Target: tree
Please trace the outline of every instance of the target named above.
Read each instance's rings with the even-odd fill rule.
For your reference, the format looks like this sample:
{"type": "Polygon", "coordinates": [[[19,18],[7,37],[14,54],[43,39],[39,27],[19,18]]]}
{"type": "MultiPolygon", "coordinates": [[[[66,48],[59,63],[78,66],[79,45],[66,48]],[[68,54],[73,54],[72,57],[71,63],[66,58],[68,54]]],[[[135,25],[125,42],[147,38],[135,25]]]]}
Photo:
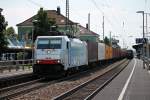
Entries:
{"type": "Polygon", "coordinates": [[[106,36],[104,39],[104,43],[108,45],[111,45],[110,41],[106,36]]]}
{"type": "Polygon", "coordinates": [[[6,29],[6,33],[7,37],[12,37],[17,38],[17,33],[16,35],[15,31],[13,27],[9,27],[6,29]]]}
{"type": "Polygon", "coordinates": [[[6,28],[7,24],[7,22],[5,22],[5,18],[4,17],[1,13],[1,10],[0,12],[0,48],[6,48],[8,43],[7,40],[7,39],[4,33],[5,33],[6,28]]]}
{"type": "Polygon", "coordinates": [[[6,32],[7,36],[11,36],[11,35],[15,34],[15,31],[13,27],[8,27],[6,30],[6,32]]]}
{"type": "Polygon", "coordinates": [[[50,29],[56,30],[58,29],[56,29],[57,27],[54,29],[53,28],[52,26],[56,26],[56,23],[54,19],[49,19],[47,15],[47,12],[42,9],[44,8],[40,8],[40,9],[35,17],[33,21],[34,33],[34,40],[35,40],[37,36],[50,35],[49,32],[50,31],[52,30],[50,29]]]}

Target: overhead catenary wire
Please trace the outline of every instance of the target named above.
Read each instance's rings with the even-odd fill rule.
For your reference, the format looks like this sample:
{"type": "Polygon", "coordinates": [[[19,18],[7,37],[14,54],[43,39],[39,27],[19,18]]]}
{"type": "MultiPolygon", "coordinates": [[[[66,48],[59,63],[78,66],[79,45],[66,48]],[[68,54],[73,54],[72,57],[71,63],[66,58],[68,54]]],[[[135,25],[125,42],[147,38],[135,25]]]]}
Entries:
{"type": "Polygon", "coordinates": [[[106,5],[105,3],[104,6],[108,6],[107,7],[112,9],[111,12],[110,12],[117,24],[118,25],[121,23],[118,21],[119,17],[115,15],[114,14],[114,10],[113,12],[114,8],[111,7],[110,4],[109,5],[107,0],[105,0],[106,5]]]}
{"type": "Polygon", "coordinates": [[[98,6],[95,0],[90,0],[98,10],[100,13],[98,14],[102,15],[101,14],[105,16],[106,21],[110,24],[108,25],[112,25],[110,27],[114,28],[114,29],[117,33],[116,29],[113,24],[106,15],[104,15],[104,11],[98,6]]]}
{"type": "MultiPolygon", "coordinates": [[[[119,20],[119,22],[118,22],[118,20],[112,20],[115,21],[115,23],[112,22],[109,20],[108,16],[106,16],[106,14],[105,14],[106,21],[110,24],[111,24],[112,30],[110,30],[114,32],[115,31],[115,32],[119,32],[120,31],[121,33],[125,33],[125,30],[124,31],[121,31],[122,30],[122,25],[123,25],[123,28],[125,26],[126,20],[127,19],[126,16],[122,16],[122,18],[119,18],[123,20],[119,20]],[[118,25],[117,23],[119,23],[118,25]],[[115,26],[117,26],[116,28],[115,26]],[[122,23],[124,23],[122,24],[122,23]],[[116,31],[116,30],[118,30],[116,31]],[[112,23],[113,23],[113,24],[112,23]],[[115,26],[114,25],[115,25],[115,26]]],[[[91,1],[94,1],[93,4],[96,6],[97,9],[99,10],[101,13],[105,11],[101,11],[100,7],[97,5],[99,3],[95,2],[95,0],[91,0],[91,1]]],[[[114,13],[112,12],[112,14],[114,16],[114,18],[117,18],[118,19],[118,16],[117,17],[116,16],[114,16],[114,13]]],[[[121,35],[121,38],[122,38],[120,41],[123,39],[124,39],[123,36],[121,35]]],[[[104,2],[102,6],[105,6],[104,2]]],[[[109,4],[107,3],[107,5],[109,7],[109,4]]],[[[110,6],[111,7],[111,6],[110,6]]],[[[120,13],[120,12],[119,12],[120,13]]]]}
{"type": "Polygon", "coordinates": [[[40,8],[44,8],[45,7],[40,4],[32,0],[26,0],[28,1],[34,5],[40,7],[40,8]]]}
{"type": "MultiPolygon", "coordinates": [[[[127,16],[124,15],[124,16],[116,16],[116,15],[114,15],[114,11],[113,10],[116,10],[116,8],[115,8],[113,6],[112,7],[110,5],[111,5],[111,3],[108,4],[108,1],[110,2],[113,2],[111,0],[105,0],[107,5],[111,8],[114,9],[112,10],[111,15],[113,15],[117,23],[118,22],[117,24],[119,25],[119,24],[122,24],[123,21],[125,23],[127,19],[127,16]],[[121,22],[118,22],[118,19],[122,19],[121,22]],[[120,23],[118,24],[118,23],[120,23]]],[[[120,12],[117,12],[119,15],[122,15],[120,12]]],[[[122,12],[122,9],[121,12],[122,12]]]]}
{"type": "MultiPolygon", "coordinates": [[[[106,7],[110,9],[110,11],[109,14],[111,14],[113,19],[114,19],[116,27],[117,26],[119,28],[121,27],[119,26],[122,23],[118,20],[119,19],[118,16],[116,16],[114,15],[114,8],[111,7],[111,5],[109,4],[107,0],[105,0],[105,2],[103,2],[103,4],[101,4],[101,6],[106,7]],[[110,8],[111,8],[111,9],[110,8]]],[[[114,23],[113,24],[114,24],[114,23]]]]}

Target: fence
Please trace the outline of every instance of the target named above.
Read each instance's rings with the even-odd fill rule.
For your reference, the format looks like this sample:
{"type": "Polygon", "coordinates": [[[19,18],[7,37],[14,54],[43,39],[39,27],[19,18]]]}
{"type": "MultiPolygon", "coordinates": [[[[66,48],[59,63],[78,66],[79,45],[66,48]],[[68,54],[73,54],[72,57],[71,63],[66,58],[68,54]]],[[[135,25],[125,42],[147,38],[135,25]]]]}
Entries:
{"type": "Polygon", "coordinates": [[[148,57],[142,56],[141,58],[143,61],[143,66],[144,70],[146,67],[149,71],[150,69],[150,58],[148,57]]]}
{"type": "Polygon", "coordinates": [[[2,73],[7,70],[10,72],[13,70],[19,71],[17,70],[21,69],[24,70],[28,68],[28,69],[32,69],[32,67],[33,59],[30,59],[26,60],[12,60],[4,61],[0,61],[0,73],[2,73]]]}
{"type": "Polygon", "coordinates": [[[1,61],[6,60],[19,60],[32,59],[30,56],[32,55],[26,52],[19,52],[17,53],[1,53],[0,56],[0,60],[3,60],[1,61]]]}

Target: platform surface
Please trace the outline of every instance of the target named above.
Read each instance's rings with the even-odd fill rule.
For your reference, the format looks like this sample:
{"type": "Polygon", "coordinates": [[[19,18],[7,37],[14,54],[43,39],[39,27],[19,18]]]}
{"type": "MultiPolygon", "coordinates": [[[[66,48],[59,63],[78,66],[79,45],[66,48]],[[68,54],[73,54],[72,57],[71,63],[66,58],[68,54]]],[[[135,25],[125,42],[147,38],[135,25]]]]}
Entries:
{"type": "Polygon", "coordinates": [[[11,70],[11,72],[7,71],[6,71],[2,73],[0,73],[0,80],[2,78],[14,76],[19,75],[31,73],[34,71],[31,69],[24,69],[26,70],[21,70],[15,71],[17,70],[11,70]]]}
{"type": "Polygon", "coordinates": [[[137,59],[133,59],[125,69],[110,83],[101,91],[91,100],[150,100],[150,73],[147,69],[143,69],[143,62],[141,60],[137,59]]]}

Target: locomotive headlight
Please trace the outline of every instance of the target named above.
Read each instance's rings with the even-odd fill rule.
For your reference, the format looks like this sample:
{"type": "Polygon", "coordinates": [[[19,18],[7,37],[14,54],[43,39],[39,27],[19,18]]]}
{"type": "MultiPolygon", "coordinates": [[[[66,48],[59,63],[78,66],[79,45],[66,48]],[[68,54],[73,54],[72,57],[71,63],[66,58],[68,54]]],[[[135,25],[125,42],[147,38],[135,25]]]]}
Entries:
{"type": "Polygon", "coordinates": [[[48,50],[47,53],[50,53],[50,50],[48,50]]]}
{"type": "Polygon", "coordinates": [[[59,63],[60,63],[60,60],[56,61],[59,63]]]}
{"type": "Polygon", "coordinates": [[[37,60],[37,64],[38,63],[41,61],[37,60]]]}

